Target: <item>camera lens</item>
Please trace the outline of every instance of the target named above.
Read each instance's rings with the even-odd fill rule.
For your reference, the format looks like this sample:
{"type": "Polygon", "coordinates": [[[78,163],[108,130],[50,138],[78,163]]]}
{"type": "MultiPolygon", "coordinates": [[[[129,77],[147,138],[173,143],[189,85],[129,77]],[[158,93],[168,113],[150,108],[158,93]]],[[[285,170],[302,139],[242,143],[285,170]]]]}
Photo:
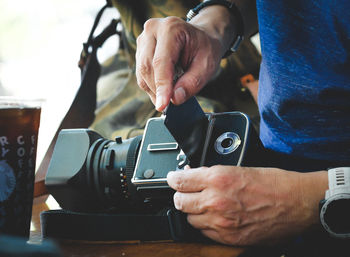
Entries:
{"type": "Polygon", "coordinates": [[[126,212],[133,208],[133,206],[142,206],[138,203],[143,200],[139,195],[135,187],[131,182],[137,158],[142,136],[132,138],[124,140],[118,136],[115,141],[106,139],[94,131],[87,129],[67,129],[61,131],[59,134],[45,180],[45,185],[63,209],[81,212],[126,212]]]}
{"type": "Polygon", "coordinates": [[[142,136],[137,137],[122,141],[121,139],[114,141],[104,139],[100,139],[94,142],[89,151],[87,161],[87,168],[89,175],[88,183],[94,190],[97,194],[100,200],[102,205],[111,208],[116,207],[121,208],[121,206],[126,207],[127,203],[120,204],[125,201],[132,202],[133,195],[136,195],[136,190],[131,182],[131,179],[135,165],[142,136]]]}

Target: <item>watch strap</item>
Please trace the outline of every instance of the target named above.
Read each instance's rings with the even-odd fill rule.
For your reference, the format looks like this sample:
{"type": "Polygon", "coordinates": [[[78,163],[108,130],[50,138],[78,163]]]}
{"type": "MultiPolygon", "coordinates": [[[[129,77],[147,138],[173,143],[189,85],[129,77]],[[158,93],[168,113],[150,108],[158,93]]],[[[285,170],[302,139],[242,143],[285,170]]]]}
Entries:
{"type": "Polygon", "coordinates": [[[350,194],[350,167],[336,167],[338,168],[333,168],[328,170],[328,178],[329,188],[326,192],[325,198],[326,200],[331,197],[337,194],[350,194]]]}
{"type": "Polygon", "coordinates": [[[350,238],[350,222],[348,217],[350,208],[350,167],[340,167],[336,168],[328,169],[328,180],[329,188],[325,194],[325,199],[320,201],[320,221],[325,230],[333,237],[338,238],[350,238]]]}

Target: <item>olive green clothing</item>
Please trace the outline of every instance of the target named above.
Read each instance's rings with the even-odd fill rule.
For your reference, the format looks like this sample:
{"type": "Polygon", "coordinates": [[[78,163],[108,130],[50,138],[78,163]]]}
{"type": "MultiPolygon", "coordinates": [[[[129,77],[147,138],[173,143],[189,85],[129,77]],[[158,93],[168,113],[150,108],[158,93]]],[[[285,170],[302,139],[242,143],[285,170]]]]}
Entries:
{"type": "MultiPolygon", "coordinates": [[[[102,73],[97,86],[97,102],[96,117],[91,127],[105,137],[113,139],[116,135],[128,138],[141,134],[148,119],[160,115],[155,109],[147,94],[139,88],[136,82],[135,67],[136,38],[142,31],[144,22],[150,18],[172,16],[176,16],[184,18],[188,10],[198,4],[200,1],[170,0],[146,0],[142,1],[130,0],[112,0],[114,7],[118,9],[123,26],[123,36],[119,38],[120,46],[118,52],[103,64],[102,73]]],[[[257,77],[259,71],[260,55],[252,43],[248,40],[242,43],[238,52],[222,60],[220,68],[215,76],[199,94],[197,98],[205,112],[217,112],[238,110],[251,112],[251,116],[257,117],[258,113],[254,102],[250,96],[246,97],[246,93],[242,93],[239,78],[245,74],[250,73],[257,77]]]]}

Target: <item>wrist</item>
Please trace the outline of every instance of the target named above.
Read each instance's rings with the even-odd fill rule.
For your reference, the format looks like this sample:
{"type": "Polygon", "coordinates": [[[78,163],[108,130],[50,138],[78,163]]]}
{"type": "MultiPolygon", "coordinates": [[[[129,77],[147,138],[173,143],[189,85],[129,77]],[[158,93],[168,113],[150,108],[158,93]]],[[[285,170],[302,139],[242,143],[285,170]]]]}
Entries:
{"type": "Polygon", "coordinates": [[[324,192],[327,187],[327,172],[325,171],[303,173],[283,170],[280,172],[276,173],[276,206],[283,206],[282,209],[286,216],[282,222],[287,223],[292,234],[293,230],[297,235],[304,231],[315,228],[319,226],[319,212],[318,210],[319,202],[324,196],[324,192]]]}
{"type": "Polygon", "coordinates": [[[319,217],[319,202],[324,198],[324,194],[328,187],[328,178],[327,171],[317,171],[319,172],[300,173],[299,184],[299,190],[301,193],[301,203],[303,207],[307,210],[305,213],[307,217],[308,223],[313,227],[320,226],[319,217]]]}
{"type": "Polygon", "coordinates": [[[204,31],[207,35],[216,40],[220,43],[220,48],[221,56],[223,56],[232,43],[233,39],[237,37],[236,20],[233,16],[231,12],[225,6],[215,5],[204,7],[195,17],[188,22],[191,24],[204,31]]]}

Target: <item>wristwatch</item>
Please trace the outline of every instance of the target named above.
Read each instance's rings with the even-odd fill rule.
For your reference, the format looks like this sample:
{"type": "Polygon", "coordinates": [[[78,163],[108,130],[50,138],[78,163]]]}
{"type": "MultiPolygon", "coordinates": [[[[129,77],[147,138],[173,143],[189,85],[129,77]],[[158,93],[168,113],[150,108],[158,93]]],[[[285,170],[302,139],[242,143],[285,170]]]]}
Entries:
{"type": "Polygon", "coordinates": [[[340,167],[336,168],[328,169],[328,178],[329,188],[325,194],[325,199],[320,201],[320,220],[323,227],[331,236],[339,238],[350,238],[350,167],[340,167]]]}
{"type": "Polygon", "coordinates": [[[230,47],[226,53],[224,54],[223,58],[226,57],[232,53],[237,51],[238,48],[241,42],[243,41],[244,37],[244,25],[242,16],[240,11],[236,5],[231,1],[225,0],[206,0],[201,3],[192,9],[190,9],[186,16],[188,22],[199,13],[200,10],[208,6],[215,5],[220,5],[224,6],[229,9],[229,10],[233,16],[236,20],[237,36],[233,41],[230,47]]]}

